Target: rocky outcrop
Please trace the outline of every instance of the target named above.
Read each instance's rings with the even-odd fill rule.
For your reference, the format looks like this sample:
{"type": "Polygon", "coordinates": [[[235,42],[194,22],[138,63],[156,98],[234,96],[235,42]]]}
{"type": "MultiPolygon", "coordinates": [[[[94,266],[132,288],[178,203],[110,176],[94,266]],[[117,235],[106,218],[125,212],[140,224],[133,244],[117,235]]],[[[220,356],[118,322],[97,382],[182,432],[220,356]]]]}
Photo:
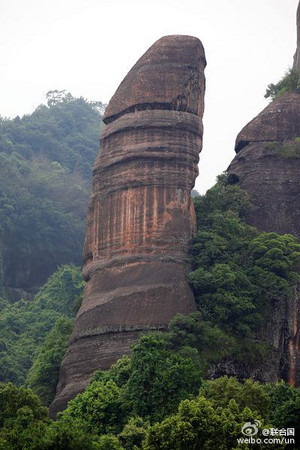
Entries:
{"type": "Polygon", "coordinates": [[[190,194],[198,171],[197,166],[202,143],[202,123],[205,83],[204,75],[205,57],[202,45],[198,39],[188,36],[167,36],[156,42],[141,58],[124,79],[109,104],[104,117],[107,126],[101,138],[100,151],[94,166],[92,194],[88,210],[83,273],[87,283],[83,303],[78,313],[70,345],[62,364],[56,398],[51,407],[51,415],[64,408],[69,400],[85,387],[96,369],[108,369],[118,358],[127,353],[140,334],[153,329],[165,329],[172,316],[179,312],[186,314],[195,310],[194,298],[187,281],[187,250],[195,228],[195,216],[190,194]]]}
{"type": "MultiPolygon", "coordinates": [[[[272,102],[239,133],[236,142],[236,156],[228,168],[228,183],[237,183],[249,193],[251,201],[254,207],[249,215],[249,223],[264,231],[282,233],[290,233],[300,239],[300,142],[296,139],[300,137],[300,94],[296,92],[288,92],[272,102]]],[[[299,286],[295,286],[293,294],[289,300],[282,300],[281,304],[274,307],[273,313],[259,338],[270,343],[273,349],[264,362],[263,366],[243,368],[246,377],[252,376],[262,381],[275,381],[282,378],[294,385],[300,385],[300,305],[299,286]]],[[[239,373],[239,367],[234,369],[239,373]]]]}
{"type": "Polygon", "coordinates": [[[300,115],[299,92],[291,91],[281,96],[273,101],[256,117],[245,126],[238,135],[236,141],[235,150],[237,154],[245,147],[252,143],[281,142],[295,139],[300,133],[300,115]]]}
{"type": "Polygon", "coordinates": [[[228,169],[229,179],[231,183],[237,182],[250,193],[252,202],[255,208],[249,218],[250,223],[261,230],[283,233],[291,233],[300,238],[300,157],[293,153],[289,154],[282,152],[283,145],[288,148],[290,142],[300,136],[300,94],[295,92],[288,92],[272,102],[239,133],[236,142],[236,150],[237,154],[228,169]]]}
{"type": "Polygon", "coordinates": [[[297,12],[297,48],[296,52],[294,56],[294,62],[293,69],[299,72],[300,72],[300,0],[299,2],[297,12]]]}

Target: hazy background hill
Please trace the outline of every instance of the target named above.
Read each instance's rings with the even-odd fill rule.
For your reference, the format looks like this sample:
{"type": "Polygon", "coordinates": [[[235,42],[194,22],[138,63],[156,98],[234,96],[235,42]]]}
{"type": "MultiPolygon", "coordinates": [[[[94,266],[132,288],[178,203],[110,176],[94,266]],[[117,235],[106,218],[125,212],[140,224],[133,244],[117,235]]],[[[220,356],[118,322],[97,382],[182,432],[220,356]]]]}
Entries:
{"type": "Polygon", "coordinates": [[[0,286],[3,296],[12,300],[31,297],[60,264],[72,263],[80,265],[85,229],[85,219],[91,181],[93,163],[99,149],[99,137],[103,124],[101,116],[105,106],[100,102],[89,102],[83,98],[75,98],[67,91],[48,91],[47,96],[47,105],[40,105],[32,114],[12,119],[0,118],[0,286]]]}

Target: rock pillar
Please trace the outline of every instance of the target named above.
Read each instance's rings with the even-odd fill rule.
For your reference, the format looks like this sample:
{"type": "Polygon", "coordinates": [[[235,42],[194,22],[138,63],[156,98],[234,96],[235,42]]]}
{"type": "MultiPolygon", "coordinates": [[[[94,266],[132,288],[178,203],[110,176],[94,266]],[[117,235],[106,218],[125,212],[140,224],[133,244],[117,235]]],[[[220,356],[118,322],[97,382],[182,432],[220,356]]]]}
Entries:
{"type": "Polygon", "coordinates": [[[204,75],[205,57],[201,42],[195,37],[175,35],[161,38],[141,57],[122,82],[108,105],[104,118],[107,127],[101,137],[100,150],[94,166],[91,200],[88,208],[83,273],[87,282],[82,306],[78,313],[70,345],[62,364],[56,398],[51,407],[51,415],[65,408],[68,401],[85,388],[95,370],[107,369],[123,355],[127,353],[140,334],[152,330],[166,329],[168,322],[177,313],[187,314],[195,310],[194,298],[187,281],[187,257],[188,247],[195,229],[195,216],[190,194],[198,171],[197,166],[202,145],[202,123],[205,83],[204,75]]]}

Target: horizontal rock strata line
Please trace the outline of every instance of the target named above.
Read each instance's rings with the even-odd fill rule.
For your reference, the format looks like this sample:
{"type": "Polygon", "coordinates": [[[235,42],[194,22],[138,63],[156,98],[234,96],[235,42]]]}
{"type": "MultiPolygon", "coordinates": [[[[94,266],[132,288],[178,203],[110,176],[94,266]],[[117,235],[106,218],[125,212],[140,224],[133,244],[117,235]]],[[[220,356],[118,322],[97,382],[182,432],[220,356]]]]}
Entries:
{"type": "Polygon", "coordinates": [[[62,363],[56,397],[49,412],[53,418],[58,411],[66,407],[67,401],[83,389],[96,369],[107,369],[123,355],[129,353],[130,347],[142,333],[152,330],[165,330],[172,317],[177,313],[188,314],[196,309],[194,297],[187,280],[188,266],[188,249],[196,227],[196,220],[191,194],[198,171],[199,154],[201,150],[203,129],[201,117],[203,112],[205,81],[204,75],[205,57],[202,45],[197,38],[186,36],[168,36],[156,42],[142,57],[125,78],[111,100],[105,113],[104,120],[107,125],[101,137],[100,150],[94,165],[92,193],[87,213],[87,226],[84,253],[83,275],[87,282],[82,305],[78,313],[69,348],[62,363]]]}

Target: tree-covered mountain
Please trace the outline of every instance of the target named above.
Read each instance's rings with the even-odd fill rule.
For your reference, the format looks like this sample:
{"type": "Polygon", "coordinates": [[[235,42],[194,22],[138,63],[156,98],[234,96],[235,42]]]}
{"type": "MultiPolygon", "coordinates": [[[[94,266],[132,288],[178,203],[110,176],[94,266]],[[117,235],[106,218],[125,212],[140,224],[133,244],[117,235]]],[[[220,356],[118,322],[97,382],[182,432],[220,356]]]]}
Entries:
{"type": "Polygon", "coordinates": [[[80,265],[85,229],[85,217],[89,195],[93,162],[99,149],[99,137],[102,126],[101,115],[105,106],[100,102],[89,102],[83,98],[76,98],[64,91],[50,91],[47,95],[47,105],[40,105],[32,114],[12,119],[0,119],[0,287],[3,296],[12,299],[31,296],[61,264],[72,263],[80,265]]]}

